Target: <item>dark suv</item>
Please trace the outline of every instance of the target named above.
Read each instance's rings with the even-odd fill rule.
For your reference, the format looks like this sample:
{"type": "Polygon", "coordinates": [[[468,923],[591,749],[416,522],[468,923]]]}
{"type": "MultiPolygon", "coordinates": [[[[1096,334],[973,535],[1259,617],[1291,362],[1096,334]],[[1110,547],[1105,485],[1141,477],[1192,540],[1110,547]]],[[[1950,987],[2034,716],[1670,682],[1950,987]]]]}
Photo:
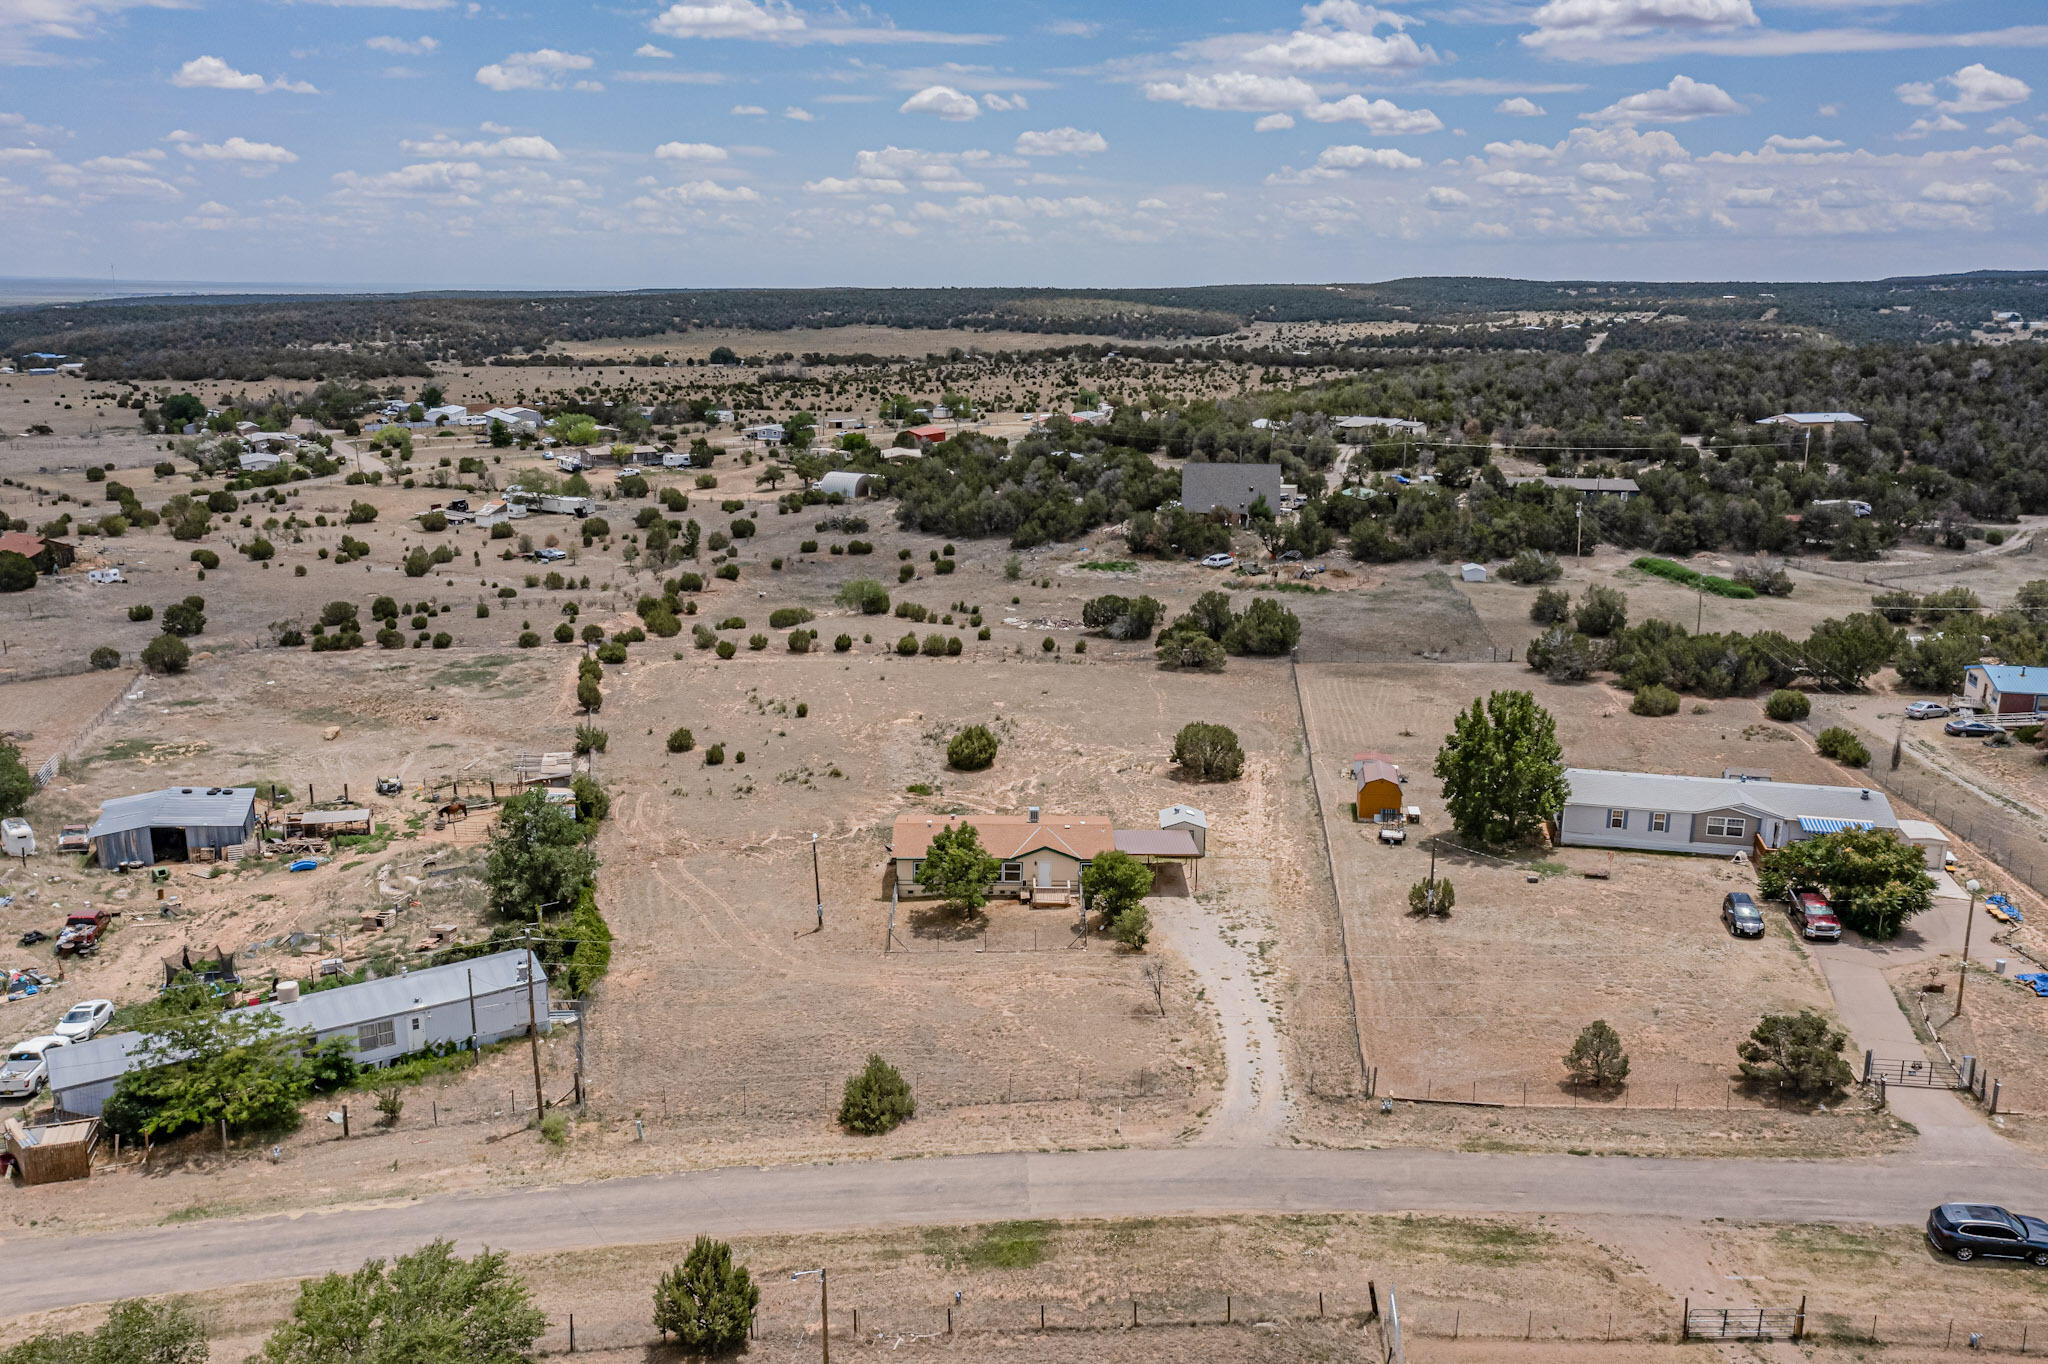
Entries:
{"type": "Polygon", "coordinates": [[[1938,1250],[1965,1262],[1981,1257],[2024,1259],[2037,1266],[2048,1267],[2048,1223],[2036,1218],[2017,1216],[1998,1206],[1969,1204],[1945,1204],[1931,1210],[1926,1225],[1927,1240],[1938,1250]]]}
{"type": "Polygon", "coordinates": [[[1762,914],[1754,899],[1746,892],[1732,892],[1725,896],[1721,911],[1721,917],[1727,929],[1732,935],[1746,937],[1762,937],[1765,931],[1762,914]]]}

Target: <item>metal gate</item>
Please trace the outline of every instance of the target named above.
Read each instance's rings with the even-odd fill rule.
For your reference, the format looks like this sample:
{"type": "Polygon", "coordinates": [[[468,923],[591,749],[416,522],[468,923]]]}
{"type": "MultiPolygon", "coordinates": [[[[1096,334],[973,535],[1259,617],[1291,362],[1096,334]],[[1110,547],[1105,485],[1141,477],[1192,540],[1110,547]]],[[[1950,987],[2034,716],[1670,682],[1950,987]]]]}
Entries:
{"type": "Polygon", "coordinates": [[[1804,1305],[1796,1308],[1696,1308],[1686,1307],[1682,1340],[1801,1340],[1804,1327],[1804,1305]]]}
{"type": "Polygon", "coordinates": [[[1866,1083],[1882,1082],[1886,1085],[1938,1089],[1961,1089],[1966,1087],[1961,1076],[1946,1064],[1918,1059],[1889,1060],[1867,1055],[1864,1079],[1866,1083]]]}

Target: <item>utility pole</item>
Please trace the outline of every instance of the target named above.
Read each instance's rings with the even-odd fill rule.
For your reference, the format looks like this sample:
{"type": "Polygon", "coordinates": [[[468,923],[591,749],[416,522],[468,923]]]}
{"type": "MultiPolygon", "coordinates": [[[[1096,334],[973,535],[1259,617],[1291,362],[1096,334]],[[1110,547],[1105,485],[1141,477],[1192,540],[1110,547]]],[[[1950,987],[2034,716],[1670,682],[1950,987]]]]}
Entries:
{"type": "Polygon", "coordinates": [[[815,832],[811,837],[811,850],[813,855],[814,889],[816,901],[817,931],[821,933],[823,928],[823,914],[821,881],[819,869],[818,836],[815,832]]]}
{"type": "Polygon", "coordinates": [[[1700,633],[1703,623],[1703,608],[1704,590],[1703,581],[1696,582],[1696,625],[1695,634],[1700,633]]]}
{"type": "Polygon", "coordinates": [[[1981,889],[1981,883],[1973,878],[1964,886],[1970,893],[1969,909],[1966,920],[1962,958],[1958,970],[1958,985],[1954,1017],[1960,1017],[1963,1011],[1968,954],[1977,896],[1981,889]]]}
{"type": "Polygon", "coordinates": [[[1575,524],[1577,532],[1577,541],[1575,553],[1575,557],[1583,557],[1583,513],[1584,505],[1582,500],[1575,508],[1575,524]]]}
{"type": "Polygon", "coordinates": [[[821,1319],[821,1356],[822,1364],[829,1364],[830,1357],[829,1346],[829,1315],[828,1270],[822,1267],[816,1270],[793,1272],[790,1277],[794,1281],[814,1274],[819,1278],[820,1284],[821,1319]]]}
{"type": "Polygon", "coordinates": [[[538,970],[538,959],[532,949],[532,933],[530,927],[525,934],[527,953],[525,989],[528,1017],[528,1030],[530,1046],[537,1116],[545,1110],[545,1104],[537,1037],[537,1021],[532,996],[532,989],[538,970]]]}

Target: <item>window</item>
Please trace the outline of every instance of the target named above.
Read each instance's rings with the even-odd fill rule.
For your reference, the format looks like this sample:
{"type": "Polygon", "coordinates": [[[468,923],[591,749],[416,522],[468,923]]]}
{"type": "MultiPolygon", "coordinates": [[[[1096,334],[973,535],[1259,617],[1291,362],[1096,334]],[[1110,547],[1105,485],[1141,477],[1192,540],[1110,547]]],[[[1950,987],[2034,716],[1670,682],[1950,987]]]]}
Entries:
{"type": "Polygon", "coordinates": [[[358,1051],[365,1052],[391,1047],[396,1044],[396,1033],[394,1021],[387,1019],[378,1022],[360,1025],[358,1029],[358,1051]]]}
{"type": "Polygon", "coordinates": [[[1665,812],[1653,812],[1650,817],[1650,831],[1657,833],[1667,832],[1669,825],[1669,815],[1665,812]]]}
{"type": "Polygon", "coordinates": [[[1747,821],[1740,817],[1717,816],[1708,818],[1705,825],[1705,836],[1712,838],[1741,838],[1746,834],[1747,821]]]}
{"type": "Polygon", "coordinates": [[[1022,863],[1015,861],[1006,861],[1001,865],[1000,882],[1010,884],[1020,884],[1023,878],[1022,863]]]}
{"type": "Polygon", "coordinates": [[[1627,814],[1626,810],[1612,809],[1608,813],[1608,821],[1607,828],[1612,829],[1627,829],[1627,814]]]}

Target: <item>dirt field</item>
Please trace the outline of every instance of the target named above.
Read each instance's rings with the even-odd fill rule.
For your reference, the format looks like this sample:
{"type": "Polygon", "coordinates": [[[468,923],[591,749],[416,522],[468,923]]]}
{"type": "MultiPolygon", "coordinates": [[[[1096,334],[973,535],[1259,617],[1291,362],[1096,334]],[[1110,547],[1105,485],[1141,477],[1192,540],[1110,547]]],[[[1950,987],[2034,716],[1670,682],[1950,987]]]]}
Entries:
{"type": "Polygon", "coordinates": [[[1572,1099],[1559,1060],[1582,1025],[1602,1016],[1619,1031],[1632,1062],[1628,1092],[1647,1106],[1723,1107],[1736,1044],[1763,1013],[1831,1006],[1822,977],[1790,933],[1777,924],[1760,942],[1732,939],[1717,921],[1719,901],[1728,890],[1754,887],[1751,873],[1717,860],[1566,848],[1510,863],[1445,847],[1438,863],[1457,888],[1457,907],[1446,921],[1422,921],[1407,912],[1407,888],[1428,873],[1430,837],[1451,832],[1431,764],[1456,710],[1495,688],[1528,688],[1554,713],[1567,765],[1718,774],[1725,766],[1764,767],[1783,780],[1830,780],[1823,764],[1746,701],[1715,701],[1711,715],[1646,719],[1627,714],[1626,700],[1606,687],[1549,685],[1518,665],[1473,665],[1450,669],[1425,665],[1367,668],[1303,666],[1302,677],[1324,806],[1340,816],[1330,827],[1354,944],[1368,1056],[1381,1070],[1381,1089],[1400,1095],[1521,1101],[1524,1085],[1547,1102],[1572,1099]],[[1359,751],[1387,752],[1399,765],[1424,821],[1402,848],[1382,847],[1369,826],[1345,822],[1349,758],[1359,751]]]}
{"type": "MultiPolygon", "coordinates": [[[[1411,1359],[1540,1364],[1564,1360],[1927,1359],[1976,1330],[2007,1354],[2048,1327],[2038,1276],[2012,1266],[1959,1266],[1932,1256],[1915,1230],[1575,1219],[1293,1216],[940,1226],[855,1235],[742,1238],[733,1249],[761,1289],[759,1336],[749,1354],[781,1360],[817,1350],[817,1280],[790,1280],[792,1271],[829,1267],[833,1349],[915,1356],[969,1352],[1030,1361],[1084,1358],[1116,1361],[1363,1359],[1380,1337],[1370,1303],[1394,1295],[1411,1359]],[[1811,1340],[1804,1348],[1676,1344],[1681,1307],[1795,1307],[1805,1299],[1811,1340]],[[1874,1321],[1880,1352],[1865,1345],[1874,1321]]],[[[689,1247],[685,1227],[672,1244],[514,1259],[551,1321],[543,1348],[565,1353],[572,1312],[578,1352],[600,1361],[645,1359],[656,1343],[649,1319],[653,1281],[689,1247]]],[[[289,1309],[297,1287],[282,1282],[208,1294],[197,1302],[215,1332],[214,1359],[241,1360],[289,1309]]],[[[13,1321],[6,1338],[91,1325],[97,1311],[80,1309],[13,1321]]]]}

